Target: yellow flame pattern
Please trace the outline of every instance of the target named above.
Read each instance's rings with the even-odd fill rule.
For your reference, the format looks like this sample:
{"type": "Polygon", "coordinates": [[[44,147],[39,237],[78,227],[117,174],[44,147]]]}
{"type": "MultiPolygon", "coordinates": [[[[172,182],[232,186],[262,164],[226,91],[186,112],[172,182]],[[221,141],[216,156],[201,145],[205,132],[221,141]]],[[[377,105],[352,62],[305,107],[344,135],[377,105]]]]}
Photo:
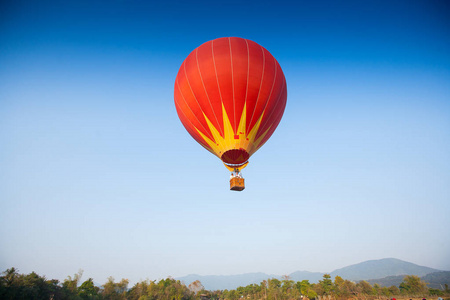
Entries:
{"type": "Polygon", "coordinates": [[[203,115],[213,136],[214,140],[211,140],[196,128],[197,131],[210,147],[208,150],[220,158],[227,151],[233,149],[244,149],[251,156],[260,146],[261,141],[262,141],[271,127],[271,126],[255,141],[264,113],[263,112],[253,127],[247,133],[246,126],[246,103],[244,106],[237,131],[236,133],[234,131],[223,104],[222,102],[222,108],[224,132],[224,136],[223,137],[203,112],[203,115]]]}

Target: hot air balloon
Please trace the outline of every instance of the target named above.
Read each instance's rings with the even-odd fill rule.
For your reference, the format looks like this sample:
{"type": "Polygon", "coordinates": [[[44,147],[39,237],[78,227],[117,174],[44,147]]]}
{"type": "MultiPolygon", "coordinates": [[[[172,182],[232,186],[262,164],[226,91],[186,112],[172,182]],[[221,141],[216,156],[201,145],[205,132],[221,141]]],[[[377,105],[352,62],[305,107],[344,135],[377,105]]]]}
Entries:
{"type": "Polygon", "coordinates": [[[279,64],[269,51],[253,41],[236,37],[226,37],[212,40],[201,45],[190,53],[181,66],[176,77],[174,91],[175,106],[180,120],[188,132],[199,144],[222,160],[224,164],[232,173],[230,181],[230,189],[240,191],[244,189],[244,180],[241,175],[241,170],[247,166],[249,158],[268,140],[275,130],[281,119],[285,109],[287,98],[286,79],[279,64]]]}

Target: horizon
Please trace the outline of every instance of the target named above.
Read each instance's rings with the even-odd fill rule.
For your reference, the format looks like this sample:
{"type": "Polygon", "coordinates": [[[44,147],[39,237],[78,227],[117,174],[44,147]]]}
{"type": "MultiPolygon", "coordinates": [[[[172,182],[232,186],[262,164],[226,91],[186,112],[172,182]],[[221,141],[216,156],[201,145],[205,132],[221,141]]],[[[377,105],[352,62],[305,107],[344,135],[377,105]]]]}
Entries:
{"type": "MultiPolygon", "coordinates": [[[[419,267],[432,269],[433,271],[422,276],[419,276],[419,278],[432,274],[442,272],[450,272],[450,270],[446,270],[434,269],[426,266],[422,266],[395,258],[381,258],[383,259],[369,260],[354,264],[349,265],[329,272],[319,272],[303,270],[298,270],[287,274],[268,274],[264,272],[252,272],[237,274],[230,274],[226,275],[220,274],[209,274],[205,275],[197,274],[189,274],[177,277],[167,276],[168,277],[150,279],[152,278],[140,279],[139,281],[133,282],[124,277],[120,278],[113,278],[114,283],[124,279],[129,280],[128,288],[130,288],[139,282],[153,280],[158,281],[168,279],[173,279],[178,280],[187,286],[192,280],[185,282],[186,277],[193,277],[197,276],[204,277],[228,277],[258,274],[267,275],[266,279],[279,278],[286,276],[292,279],[291,275],[298,272],[325,275],[331,275],[332,273],[358,265],[370,262],[390,260],[398,261],[419,267]]],[[[400,275],[389,275],[378,278],[373,278],[367,279],[363,278],[358,281],[371,281],[393,277],[415,275],[412,273],[405,273],[400,275]]],[[[80,269],[77,273],[82,275],[79,277],[78,286],[80,286],[84,281],[89,279],[84,279],[84,270],[80,269]]],[[[348,279],[354,282],[355,278],[349,278],[341,274],[339,274],[330,277],[332,281],[338,276],[344,279],[348,279]]],[[[56,279],[61,283],[67,278],[71,277],[71,274],[62,279],[52,278],[47,278],[46,275],[37,273],[40,276],[44,276],[47,280],[56,279]]],[[[96,286],[100,287],[103,285],[90,276],[96,286]]],[[[306,280],[311,283],[316,283],[319,281],[306,278],[304,278],[300,280],[306,280]]],[[[20,274],[20,269],[15,271],[20,274]]],[[[200,278],[195,278],[201,282],[200,278]]],[[[255,282],[259,280],[251,280],[255,282]]],[[[216,290],[214,289],[206,289],[209,290],[216,290]]],[[[299,280],[293,280],[296,281],[301,281],[299,280]]]]}
{"type": "Polygon", "coordinates": [[[437,269],[450,270],[450,183],[450,7],[447,1],[409,1],[366,3],[356,1],[312,3],[305,1],[211,3],[207,2],[103,1],[2,1],[0,12],[0,210],[0,269],[14,267],[24,273],[34,272],[62,280],[82,268],[84,275],[105,283],[107,276],[128,278],[132,283],[144,278],[180,277],[184,274],[238,274],[246,271],[273,274],[291,273],[297,270],[334,270],[359,262],[390,257],[437,269]],[[230,174],[219,159],[200,146],[183,127],[174,105],[174,85],[178,70],[188,55],[200,45],[217,37],[242,37],[256,42],[269,51],[281,66],[287,82],[287,105],[279,125],[268,141],[252,156],[243,172],[247,187],[240,193],[228,191],[230,174]]]}
{"type": "MultiPolygon", "coordinates": [[[[436,271],[428,274],[431,274],[437,272],[449,272],[450,270],[439,269],[433,268],[426,266],[419,265],[412,262],[405,261],[397,258],[382,258],[380,259],[376,259],[368,260],[357,263],[351,264],[329,271],[324,272],[320,271],[302,270],[298,270],[287,273],[278,274],[268,273],[261,271],[249,272],[230,274],[200,274],[192,273],[174,277],[169,275],[165,277],[153,278],[146,277],[145,279],[141,279],[137,281],[132,281],[125,277],[117,278],[113,277],[115,281],[125,279],[129,280],[129,286],[133,286],[135,284],[144,280],[163,280],[169,278],[180,280],[185,277],[193,276],[210,277],[219,277],[236,276],[254,274],[263,274],[269,276],[268,278],[272,278],[285,276],[289,276],[293,274],[298,272],[315,274],[317,273],[323,275],[332,273],[346,268],[365,263],[370,262],[385,260],[394,260],[403,262],[421,267],[430,268],[436,271]]],[[[46,277],[46,274],[40,274],[36,272],[39,275],[44,276],[48,279],[56,279],[62,282],[70,276],[73,274],[68,274],[65,278],[54,278],[46,277]]],[[[81,281],[79,282],[79,286],[84,280],[83,278],[84,276],[84,269],[80,269],[76,272],[72,272],[74,274],[82,272],[81,281]]],[[[386,276],[388,277],[395,276],[412,275],[410,274],[403,274],[401,275],[392,275],[386,276]]],[[[93,278],[94,282],[97,286],[101,286],[101,284],[93,278]]],[[[374,279],[381,279],[387,277],[381,277],[383,278],[371,278],[374,279]]],[[[16,267],[16,271],[20,273],[20,271],[16,267]]],[[[30,271],[31,273],[36,271],[30,271]]],[[[334,277],[330,278],[334,280],[334,277]]],[[[13,268],[14,266],[9,267],[13,268]]]]}
{"type": "MultiPolygon", "coordinates": [[[[243,275],[248,274],[261,273],[269,275],[281,276],[288,275],[292,274],[296,272],[305,272],[314,273],[329,274],[344,268],[354,266],[362,263],[374,261],[386,260],[390,260],[392,259],[417,265],[417,266],[430,268],[432,267],[424,266],[407,261],[396,258],[391,257],[389,258],[373,259],[364,261],[357,263],[347,265],[333,270],[324,272],[320,271],[302,270],[297,270],[289,273],[277,274],[268,274],[262,271],[250,272],[235,274],[230,274],[226,275],[220,274],[187,274],[183,276],[178,276],[177,278],[185,277],[188,276],[192,275],[207,276],[224,276],[243,275]]],[[[437,271],[450,271],[450,270],[431,268],[434,269],[437,271]]],[[[404,274],[407,275],[409,274],[404,274]]]]}

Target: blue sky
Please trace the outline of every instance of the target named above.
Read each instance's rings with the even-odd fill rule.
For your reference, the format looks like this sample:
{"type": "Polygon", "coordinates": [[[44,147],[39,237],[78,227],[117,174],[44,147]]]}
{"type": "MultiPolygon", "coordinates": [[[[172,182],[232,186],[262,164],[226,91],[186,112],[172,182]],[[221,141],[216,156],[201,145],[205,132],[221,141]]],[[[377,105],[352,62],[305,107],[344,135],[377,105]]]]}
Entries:
{"type": "Polygon", "coordinates": [[[302,2],[264,1],[241,3],[123,1],[3,1],[0,7],[0,266],[1,270],[14,266],[24,273],[35,271],[50,278],[63,279],[83,268],[85,276],[103,284],[108,276],[134,281],[191,274],[235,274],[258,271],[280,275],[302,270],[325,272],[370,259],[393,257],[439,269],[450,270],[450,112],[450,42],[449,5],[445,1],[327,2],[302,2]],[[244,172],[247,189],[240,193],[228,191],[229,174],[220,161],[196,143],[185,130],[177,116],[173,101],[173,86],[178,69],[185,57],[201,43],[224,36],[237,36],[253,40],[268,49],[280,63],[287,79],[288,101],[284,117],[271,139],[253,156],[244,172]]]}

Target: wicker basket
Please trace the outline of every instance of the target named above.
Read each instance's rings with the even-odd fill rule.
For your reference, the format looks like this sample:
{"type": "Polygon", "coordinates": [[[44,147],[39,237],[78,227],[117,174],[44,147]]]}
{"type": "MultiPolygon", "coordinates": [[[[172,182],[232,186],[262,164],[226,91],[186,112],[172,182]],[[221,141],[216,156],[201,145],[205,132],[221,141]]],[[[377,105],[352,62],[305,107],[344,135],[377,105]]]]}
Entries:
{"type": "Polygon", "coordinates": [[[239,191],[241,191],[245,189],[245,187],[244,178],[236,177],[234,177],[230,179],[230,190],[239,191]]]}

